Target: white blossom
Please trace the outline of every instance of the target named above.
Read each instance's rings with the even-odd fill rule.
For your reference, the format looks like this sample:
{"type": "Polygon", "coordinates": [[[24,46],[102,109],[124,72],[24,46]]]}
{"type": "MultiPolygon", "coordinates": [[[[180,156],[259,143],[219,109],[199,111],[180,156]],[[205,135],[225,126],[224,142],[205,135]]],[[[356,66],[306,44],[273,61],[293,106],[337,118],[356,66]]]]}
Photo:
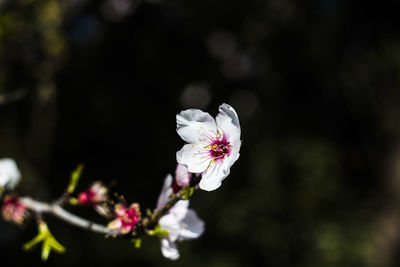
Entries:
{"type": "Polygon", "coordinates": [[[197,109],[190,109],[183,111],[176,116],[177,122],[177,131],[181,138],[188,143],[181,150],[177,152],[176,156],[178,163],[186,165],[190,173],[202,173],[202,178],[199,185],[201,189],[208,191],[216,190],[221,184],[222,180],[226,178],[230,172],[230,168],[239,157],[239,152],[241,144],[240,136],[241,132],[239,121],[236,111],[229,104],[222,104],[219,108],[219,112],[215,120],[210,114],[197,109]]]}
{"type": "MultiPolygon", "coordinates": [[[[180,255],[176,245],[176,241],[180,241],[197,238],[204,232],[204,222],[200,219],[198,217],[194,210],[188,209],[189,205],[189,200],[180,200],[171,208],[167,214],[160,218],[159,222],[160,228],[169,234],[161,239],[161,250],[163,255],[167,258],[173,260],[178,259],[180,255]]],[[[169,199],[169,196],[172,192],[172,176],[168,175],[165,179],[163,187],[157,203],[157,210],[162,209],[169,199]]]]}
{"type": "Polygon", "coordinates": [[[21,178],[21,174],[18,168],[16,163],[13,159],[9,158],[2,158],[4,159],[0,159],[0,188],[5,188],[11,190],[13,190],[19,182],[21,178]]]}

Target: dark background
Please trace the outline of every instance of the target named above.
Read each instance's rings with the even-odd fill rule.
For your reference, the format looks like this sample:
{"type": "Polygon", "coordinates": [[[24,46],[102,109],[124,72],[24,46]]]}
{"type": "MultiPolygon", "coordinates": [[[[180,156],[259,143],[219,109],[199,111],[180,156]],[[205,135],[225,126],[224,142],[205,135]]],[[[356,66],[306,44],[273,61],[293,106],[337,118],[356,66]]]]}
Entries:
{"type": "MultiPolygon", "coordinates": [[[[241,122],[243,143],[240,157],[219,189],[212,192],[197,192],[190,205],[206,223],[206,232],[198,239],[178,244],[182,256],[176,263],[163,258],[158,240],[146,237],[139,251],[124,239],[110,239],[69,225],[50,216],[45,218],[53,234],[68,249],[65,255],[52,254],[46,264],[61,266],[115,265],[138,266],[328,266],[400,266],[400,121],[400,26],[398,1],[292,0],[247,1],[121,0],[86,1],[66,0],[0,0],[0,157],[14,157],[24,175],[17,191],[44,201],[51,201],[60,196],[67,185],[70,172],[82,161],[86,165],[78,190],[84,190],[93,180],[102,180],[130,202],[139,202],[143,210],[154,207],[165,175],[174,172],[176,164],[175,154],[183,144],[176,132],[175,115],[185,108],[200,108],[215,116],[221,103],[230,103],[237,111],[241,122]]],[[[40,263],[40,248],[25,254],[21,246],[36,234],[36,227],[32,218],[23,228],[0,221],[0,244],[1,266],[40,263]]],[[[84,209],[70,208],[74,212],[105,224],[95,213],[84,209]]]]}

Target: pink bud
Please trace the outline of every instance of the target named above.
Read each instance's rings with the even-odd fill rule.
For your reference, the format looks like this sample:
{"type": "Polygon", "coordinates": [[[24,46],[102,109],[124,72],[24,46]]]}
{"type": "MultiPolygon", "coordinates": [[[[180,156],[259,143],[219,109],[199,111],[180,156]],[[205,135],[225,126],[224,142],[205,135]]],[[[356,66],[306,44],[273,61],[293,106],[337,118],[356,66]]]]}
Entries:
{"type": "Polygon", "coordinates": [[[21,202],[20,201],[18,197],[14,196],[5,196],[3,205],[2,210],[2,215],[5,220],[16,223],[17,224],[22,224],[28,215],[28,212],[26,206],[21,202]]]}
{"type": "Polygon", "coordinates": [[[178,163],[176,168],[175,175],[175,180],[177,185],[181,187],[184,187],[189,184],[192,175],[188,170],[188,169],[185,165],[179,164],[178,163]]]}
{"type": "Polygon", "coordinates": [[[115,219],[108,224],[108,228],[114,230],[123,234],[125,234],[129,233],[140,220],[141,219],[141,215],[139,207],[139,204],[135,203],[134,203],[128,207],[127,208],[125,204],[118,203],[120,204],[116,204],[114,209],[115,215],[115,219]]]}
{"type": "Polygon", "coordinates": [[[79,194],[78,196],[78,200],[80,204],[87,206],[92,206],[106,201],[108,198],[107,193],[108,195],[108,188],[104,186],[101,182],[97,181],[86,191],[79,194]]]}

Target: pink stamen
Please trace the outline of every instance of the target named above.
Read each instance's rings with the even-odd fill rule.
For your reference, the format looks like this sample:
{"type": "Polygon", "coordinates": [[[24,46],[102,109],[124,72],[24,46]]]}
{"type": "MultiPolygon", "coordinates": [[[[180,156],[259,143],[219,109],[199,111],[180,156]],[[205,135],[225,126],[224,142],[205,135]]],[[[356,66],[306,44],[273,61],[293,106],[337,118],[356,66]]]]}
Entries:
{"type": "Polygon", "coordinates": [[[129,207],[125,207],[127,206],[121,204],[117,204],[115,208],[115,213],[116,219],[109,224],[109,227],[112,229],[118,230],[125,234],[132,230],[135,225],[140,221],[141,217],[141,216],[138,204],[133,204],[129,207]]]}
{"type": "Polygon", "coordinates": [[[208,152],[211,157],[216,161],[220,161],[221,160],[226,156],[230,154],[231,150],[231,146],[225,133],[223,134],[222,139],[218,133],[216,133],[216,138],[212,140],[211,144],[208,147],[209,151],[208,152]]]}

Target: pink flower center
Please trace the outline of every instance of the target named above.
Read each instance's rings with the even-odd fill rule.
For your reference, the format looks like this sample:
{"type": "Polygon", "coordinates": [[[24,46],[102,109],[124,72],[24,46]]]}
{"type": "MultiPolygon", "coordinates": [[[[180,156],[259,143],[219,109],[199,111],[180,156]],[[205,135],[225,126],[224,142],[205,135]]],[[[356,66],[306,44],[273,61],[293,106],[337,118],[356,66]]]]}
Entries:
{"type": "Polygon", "coordinates": [[[130,209],[126,209],[120,218],[121,219],[122,227],[126,227],[128,226],[132,227],[140,220],[140,216],[136,211],[135,209],[129,208],[130,209]]]}
{"type": "Polygon", "coordinates": [[[209,146],[209,152],[210,156],[216,160],[222,160],[225,156],[229,155],[231,151],[231,147],[226,135],[224,133],[221,140],[219,133],[216,139],[213,139],[211,144],[209,146]]]}

